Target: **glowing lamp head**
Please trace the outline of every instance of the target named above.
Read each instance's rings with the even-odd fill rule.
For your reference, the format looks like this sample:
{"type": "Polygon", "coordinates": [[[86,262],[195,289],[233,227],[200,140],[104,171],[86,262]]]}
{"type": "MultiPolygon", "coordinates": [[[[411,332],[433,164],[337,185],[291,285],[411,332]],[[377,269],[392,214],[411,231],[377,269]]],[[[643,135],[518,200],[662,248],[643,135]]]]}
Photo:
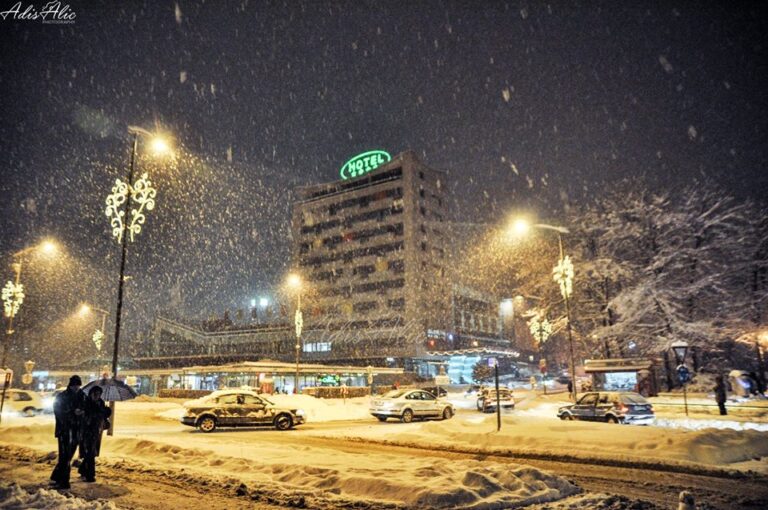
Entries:
{"type": "Polygon", "coordinates": [[[152,152],[155,156],[161,156],[168,155],[172,152],[169,143],[164,138],[160,137],[153,137],[150,142],[150,148],[152,152]]]}
{"type": "Polygon", "coordinates": [[[300,276],[296,274],[290,274],[287,279],[287,283],[291,288],[295,289],[299,289],[302,285],[302,281],[300,276]]]}
{"type": "Polygon", "coordinates": [[[265,308],[268,306],[269,302],[268,298],[262,297],[259,301],[259,305],[263,308],[265,308]]]}
{"type": "Polygon", "coordinates": [[[80,307],[79,311],[79,315],[82,317],[86,316],[86,315],[90,314],[91,310],[91,307],[87,304],[82,304],[80,307]]]}
{"type": "Polygon", "coordinates": [[[530,230],[531,226],[529,222],[521,218],[517,218],[519,219],[514,220],[510,228],[510,233],[515,236],[523,236],[527,234],[530,230]]]}
{"type": "Polygon", "coordinates": [[[51,255],[55,254],[58,250],[56,243],[50,240],[46,240],[41,244],[40,248],[43,253],[47,255],[51,255]]]}

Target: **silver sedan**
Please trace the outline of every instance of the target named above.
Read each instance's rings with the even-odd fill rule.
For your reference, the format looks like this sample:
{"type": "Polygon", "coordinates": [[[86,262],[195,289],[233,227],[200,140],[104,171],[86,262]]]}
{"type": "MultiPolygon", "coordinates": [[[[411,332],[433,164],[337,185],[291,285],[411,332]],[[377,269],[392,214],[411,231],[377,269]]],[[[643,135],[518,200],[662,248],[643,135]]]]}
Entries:
{"type": "Polygon", "coordinates": [[[425,418],[450,419],[454,413],[453,405],[448,402],[435,397],[432,393],[419,389],[403,389],[401,390],[393,390],[382,396],[373,399],[370,408],[370,413],[383,423],[389,418],[397,418],[405,423],[409,423],[415,418],[427,419],[425,418]]]}

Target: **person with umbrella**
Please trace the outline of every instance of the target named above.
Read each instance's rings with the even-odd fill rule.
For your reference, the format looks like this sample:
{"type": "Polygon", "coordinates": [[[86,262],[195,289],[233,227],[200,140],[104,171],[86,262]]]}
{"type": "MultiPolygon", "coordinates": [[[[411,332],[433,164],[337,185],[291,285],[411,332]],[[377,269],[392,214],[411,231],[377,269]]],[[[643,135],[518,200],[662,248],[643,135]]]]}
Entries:
{"type": "Polygon", "coordinates": [[[80,443],[80,449],[83,459],[78,471],[86,482],[95,482],[95,459],[99,454],[103,429],[108,427],[108,419],[111,415],[111,410],[105,404],[101,397],[103,390],[98,386],[93,386],[88,393],[83,406],[84,415],[81,420],[80,443]]]}
{"type": "Polygon", "coordinates": [[[57,489],[70,489],[70,478],[71,462],[78,445],[80,426],[79,420],[83,413],[84,394],[80,389],[82,382],[78,375],[73,375],[69,380],[67,389],[56,396],[54,403],[55,425],[55,436],[58,441],[58,460],[50,478],[54,483],[57,489]]]}

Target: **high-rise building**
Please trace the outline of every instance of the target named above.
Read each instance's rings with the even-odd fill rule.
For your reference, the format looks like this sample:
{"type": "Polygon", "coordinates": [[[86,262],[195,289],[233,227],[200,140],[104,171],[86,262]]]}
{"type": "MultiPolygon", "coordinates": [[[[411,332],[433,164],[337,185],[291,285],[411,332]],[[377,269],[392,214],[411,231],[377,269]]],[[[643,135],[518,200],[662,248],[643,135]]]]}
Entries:
{"type": "Polygon", "coordinates": [[[298,199],[293,208],[294,264],[306,281],[306,304],[303,311],[308,330],[303,339],[304,357],[330,360],[365,359],[378,364],[385,358],[406,362],[423,353],[428,346],[429,330],[449,331],[452,324],[447,232],[448,212],[445,173],[426,167],[410,150],[371,170],[364,167],[341,173],[344,180],[299,188],[298,199]]]}

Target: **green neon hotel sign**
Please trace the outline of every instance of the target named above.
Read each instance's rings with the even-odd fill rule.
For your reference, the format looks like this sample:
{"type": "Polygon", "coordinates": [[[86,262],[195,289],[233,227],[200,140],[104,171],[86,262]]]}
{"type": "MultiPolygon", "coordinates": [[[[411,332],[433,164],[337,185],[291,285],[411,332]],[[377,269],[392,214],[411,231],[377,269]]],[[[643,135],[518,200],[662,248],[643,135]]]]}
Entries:
{"type": "Polygon", "coordinates": [[[345,163],[340,170],[340,177],[343,180],[359,177],[372,171],[384,163],[391,161],[391,157],[388,152],[381,150],[372,150],[356,155],[345,163]]]}

